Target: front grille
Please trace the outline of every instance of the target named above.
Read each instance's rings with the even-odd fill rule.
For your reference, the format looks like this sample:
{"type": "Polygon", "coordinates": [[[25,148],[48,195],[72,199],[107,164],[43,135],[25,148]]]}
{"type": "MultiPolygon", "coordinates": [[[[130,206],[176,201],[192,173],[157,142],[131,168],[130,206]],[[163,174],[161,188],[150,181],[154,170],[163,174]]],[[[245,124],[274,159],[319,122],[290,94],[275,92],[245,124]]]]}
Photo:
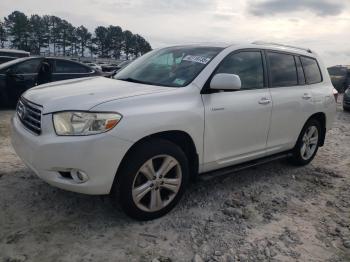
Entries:
{"type": "Polygon", "coordinates": [[[28,130],[37,135],[41,135],[41,106],[35,104],[21,97],[17,105],[16,111],[19,118],[22,123],[28,130]]]}

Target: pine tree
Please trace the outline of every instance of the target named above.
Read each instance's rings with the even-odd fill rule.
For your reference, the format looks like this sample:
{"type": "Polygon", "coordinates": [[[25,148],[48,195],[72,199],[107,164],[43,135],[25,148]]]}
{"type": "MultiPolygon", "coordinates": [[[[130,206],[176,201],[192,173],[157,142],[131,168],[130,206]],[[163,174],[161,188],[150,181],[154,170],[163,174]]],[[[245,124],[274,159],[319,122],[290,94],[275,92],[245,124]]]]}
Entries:
{"type": "Polygon", "coordinates": [[[0,47],[3,48],[4,48],[5,44],[5,43],[7,40],[7,33],[6,31],[4,22],[0,21],[0,47]]]}
{"type": "Polygon", "coordinates": [[[7,32],[10,37],[11,47],[27,51],[30,51],[29,40],[30,35],[31,31],[30,23],[27,17],[24,13],[18,11],[14,11],[7,17],[5,17],[5,25],[7,29],[7,32]]]}
{"type": "Polygon", "coordinates": [[[41,17],[37,15],[32,15],[29,20],[29,21],[31,28],[30,41],[30,52],[37,55],[40,55],[41,49],[41,48],[46,47],[48,46],[47,29],[45,22],[42,17],[41,17]]]}
{"type": "Polygon", "coordinates": [[[76,31],[77,41],[80,47],[80,53],[81,57],[84,57],[84,53],[86,48],[89,43],[89,42],[91,39],[91,33],[89,33],[87,28],[86,28],[82,25],[76,29],[76,31]]]}
{"type": "Polygon", "coordinates": [[[118,60],[123,51],[127,57],[141,55],[151,50],[151,46],[143,37],[128,30],[123,31],[121,27],[112,25],[108,27],[98,26],[95,30],[93,35],[82,25],[77,28],[67,21],[55,16],[51,16],[47,15],[41,16],[35,14],[31,15],[29,19],[24,13],[18,11],[14,11],[4,19],[4,23],[0,21],[0,47],[4,47],[9,42],[11,47],[28,51],[36,55],[41,53],[43,48],[48,48],[50,54],[52,48],[54,57],[58,54],[75,56],[77,55],[84,56],[86,49],[89,49],[91,58],[94,54],[104,58],[112,57],[118,60]]]}

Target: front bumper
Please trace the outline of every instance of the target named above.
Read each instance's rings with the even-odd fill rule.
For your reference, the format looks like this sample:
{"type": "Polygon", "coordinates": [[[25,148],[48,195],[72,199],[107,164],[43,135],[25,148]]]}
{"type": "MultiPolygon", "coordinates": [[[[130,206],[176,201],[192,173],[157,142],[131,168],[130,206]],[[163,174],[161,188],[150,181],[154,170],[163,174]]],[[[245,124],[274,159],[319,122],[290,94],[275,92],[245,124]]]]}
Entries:
{"type": "Polygon", "coordinates": [[[52,124],[52,114],[42,115],[42,134],[38,136],[25,129],[16,114],[12,119],[12,130],[11,134],[12,144],[16,152],[26,165],[38,175],[42,179],[52,185],[67,190],[87,194],[109,194],[119,165],[123,157],[132,145],[131,142],[117,138],[106,133],[88,136],[57,136],[54,131],[52,124]],[[77,183],[73,179],[63,177],[59,171],[65,171],[67,170],[81,170],[88,176],[88,180],[83,183],[77,183]]]}

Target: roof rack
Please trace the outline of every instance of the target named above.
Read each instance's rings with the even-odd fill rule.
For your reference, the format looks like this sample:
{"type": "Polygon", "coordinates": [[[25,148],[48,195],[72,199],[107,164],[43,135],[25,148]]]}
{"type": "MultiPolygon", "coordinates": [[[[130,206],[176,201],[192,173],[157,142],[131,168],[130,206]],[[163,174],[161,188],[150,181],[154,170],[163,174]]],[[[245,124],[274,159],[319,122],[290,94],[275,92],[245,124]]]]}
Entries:
{"type": "Polygon", "coordinates": [[[271,42],[259,41],[255,41],[253,42],[252,43],[252,44],[261,45],[269,45],[282,47],[291,48],[299,50],[305,51],[309,53],[312,53],[311,49],[307,48],[298,47],[296,46],[288,45],[277,43],[271,42]]]}

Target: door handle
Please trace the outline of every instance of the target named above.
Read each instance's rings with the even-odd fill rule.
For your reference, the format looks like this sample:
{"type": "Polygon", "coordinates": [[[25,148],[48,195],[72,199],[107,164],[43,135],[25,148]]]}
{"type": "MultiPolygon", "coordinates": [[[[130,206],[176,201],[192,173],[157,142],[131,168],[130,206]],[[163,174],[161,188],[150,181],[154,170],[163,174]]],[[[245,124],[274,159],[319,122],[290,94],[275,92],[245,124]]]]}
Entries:
{"type": "Polygon", "coordinates": [[[264,105],[268,104],[272,101],[271,100],[265,97],[263,97],[263,99],[262,97],[258,103],[264,105]]]}
{"type": "Polygon", "coordinates": [[[305,94],[301,97],[306,100],[313,98],[312,97],[310,94],[307,93],[303,93],[305,94]]]}

